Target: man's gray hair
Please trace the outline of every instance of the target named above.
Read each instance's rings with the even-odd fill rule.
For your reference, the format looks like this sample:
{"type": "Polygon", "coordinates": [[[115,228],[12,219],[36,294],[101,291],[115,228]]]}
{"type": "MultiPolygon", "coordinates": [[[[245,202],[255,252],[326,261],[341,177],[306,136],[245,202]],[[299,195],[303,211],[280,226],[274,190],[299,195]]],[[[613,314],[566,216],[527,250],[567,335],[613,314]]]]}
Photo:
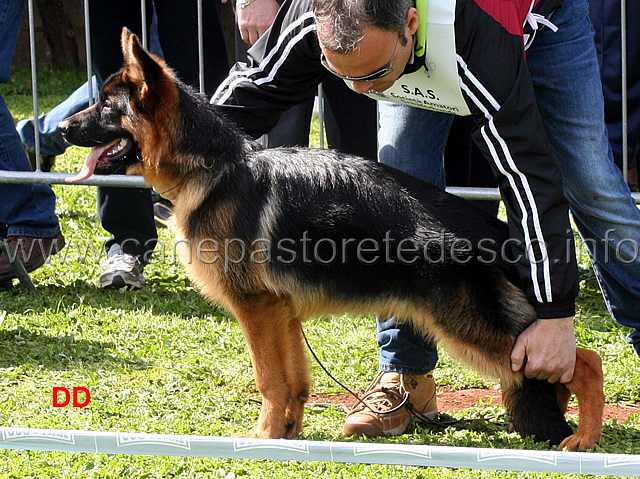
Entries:
{"type": "Polygon", "coordinates": [[[408,9],[415,6],[415,0],[312,0],[312,7],[318,28],[318,35],[320,42],[326,49],[342,54],[347,54],[356,50],[363,38],[365,27],[374,26],[380,29],[397,33],[403,46],[407,41],[404,34],[408,9]]]}

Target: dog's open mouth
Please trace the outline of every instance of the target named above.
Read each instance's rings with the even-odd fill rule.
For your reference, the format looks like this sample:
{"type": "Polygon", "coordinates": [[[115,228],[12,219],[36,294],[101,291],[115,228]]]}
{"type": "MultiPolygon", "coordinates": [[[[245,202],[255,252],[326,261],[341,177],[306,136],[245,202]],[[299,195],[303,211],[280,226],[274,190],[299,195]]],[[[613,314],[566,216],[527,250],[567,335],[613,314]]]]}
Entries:
{"type": "Polygon", "coordinates": [[[120,138],[107,144],[95,147],[89,154],[86,159],[81,170],[77,175],[64,179],[68,182],[75,182],[84,180],[88,178],[93,174],[110,174],[122,167],[135,162],[136,152],[135,141],[125,138],[120,138]]]}

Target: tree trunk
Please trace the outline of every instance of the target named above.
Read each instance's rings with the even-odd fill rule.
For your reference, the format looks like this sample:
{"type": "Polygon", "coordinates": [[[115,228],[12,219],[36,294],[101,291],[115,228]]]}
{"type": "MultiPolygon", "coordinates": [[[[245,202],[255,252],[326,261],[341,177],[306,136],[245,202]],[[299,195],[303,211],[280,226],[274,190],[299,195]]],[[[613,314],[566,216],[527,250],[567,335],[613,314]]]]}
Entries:
{"type": "Polygon", "coordinates": [[[78,67],[80,63],[74,29],[64,10],[63,4],[62,0],[36,0],[37,5],[43,27],[44,36],[48,43],[52,54],[52,63],[55,68],[61,68],[78,67]]]}

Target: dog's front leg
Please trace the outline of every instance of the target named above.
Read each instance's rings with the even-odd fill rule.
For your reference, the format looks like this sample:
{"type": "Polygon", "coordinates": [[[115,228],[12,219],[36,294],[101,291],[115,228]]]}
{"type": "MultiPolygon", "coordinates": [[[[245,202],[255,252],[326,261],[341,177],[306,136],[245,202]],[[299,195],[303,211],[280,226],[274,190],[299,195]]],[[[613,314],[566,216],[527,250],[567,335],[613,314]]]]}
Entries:
{"type": "Polygon", "coordinates": [[[302,429],[303,406],[308,394],[309,381],[306,358],[300,339],[300,324],[291,315],[290,309],[285,301],[276,297],[262,296],[257,301],[240,305],[234,308],[234,312],[242,328],[252,361],[257,386],[263,398],[258,424],[255,432],[258,437],[271,438],[291,438],[299,434],[302,429]]]}
{"type": "Polygon", "coordinates": [[[300,321],[296,319],[291,319],[288,324],[289,333],[286,339],[289,343],[287,349],[286,367],[287,381],[291,394],[287,408],[286,415],[288,429],[286,437],[294,437],[302,433],[302,422],[304,411],[304,407],[309,397],[310,381],[309,365],[305,351],[302,335],[302,326],[300,321]]]}
{"type": "MultiPolygon", "coordinates": [[[[583,451],[593,448],[599,441],[601,437],[603,413],[605,399],[603,391],[603,377],[601,360],[598,354],[589,350],[578,348],[576,355],[576,363],[574,375],[572,381],[563,385],[572,393],[577,396],[579,409],[579,424],[576,433],[564,439],[557,449],[561,450],[565,448],[571,451],[583,451]]],[[[559,398],[560,406],[565,410],[570,395],[560,394],[559,398]]]]}

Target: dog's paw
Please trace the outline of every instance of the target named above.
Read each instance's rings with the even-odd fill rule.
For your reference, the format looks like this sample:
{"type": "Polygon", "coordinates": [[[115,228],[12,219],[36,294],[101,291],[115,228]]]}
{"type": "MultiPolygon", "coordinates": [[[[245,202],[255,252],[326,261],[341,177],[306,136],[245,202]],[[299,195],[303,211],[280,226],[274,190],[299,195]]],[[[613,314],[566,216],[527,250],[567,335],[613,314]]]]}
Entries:
{"type": "Polygon", "coordinates": [[[250,437],[264,439],[289,439],[293,436],[288,436],[286,427],[274,428],[269,429],[265,428],[258,427],[254,429],[252,434],[249,434],[245,437],[250,437]]]}
{"type": "Polygon", "coordinates": [[[235,433],[231,435],[231,437],[236,438],[254,438],[259,437],[253,432],[249,433],[235,433]]]}
{"type": "Polygon", "coordinates": [[[582,434],[576,433],[564,439],[558,447],[558,450],[566,450],[574,452],[583,452],[594,448],[594,447],[600,440],[602,434],[582,434]]]}

